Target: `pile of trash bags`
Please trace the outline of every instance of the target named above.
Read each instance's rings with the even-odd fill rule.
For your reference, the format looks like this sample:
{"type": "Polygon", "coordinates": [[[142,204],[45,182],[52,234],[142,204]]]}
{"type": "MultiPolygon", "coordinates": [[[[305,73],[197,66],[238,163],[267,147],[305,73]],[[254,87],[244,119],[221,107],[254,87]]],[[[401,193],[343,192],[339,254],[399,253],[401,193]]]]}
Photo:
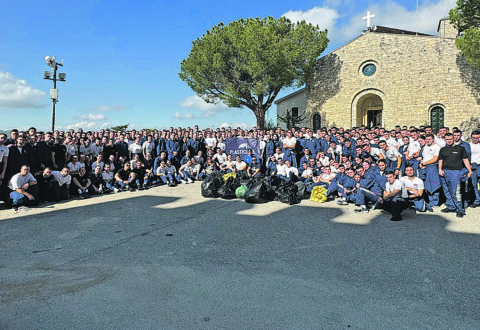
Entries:
{"type": "Polygon", "coordinates": [[[304,182],[297,182],[285,181],[277,177],[268,177],[255,179],[241,176],[234,173],[223,175],[220,172],[214,171],[206,177],[201,186],[201,192],[203,197],[212,198],[220,198],[227,199],[242,198],[248,203],[264,203],[276,200],[291,205],[300,203],[302,199],[309,198],[310,195],[304,182]]]}

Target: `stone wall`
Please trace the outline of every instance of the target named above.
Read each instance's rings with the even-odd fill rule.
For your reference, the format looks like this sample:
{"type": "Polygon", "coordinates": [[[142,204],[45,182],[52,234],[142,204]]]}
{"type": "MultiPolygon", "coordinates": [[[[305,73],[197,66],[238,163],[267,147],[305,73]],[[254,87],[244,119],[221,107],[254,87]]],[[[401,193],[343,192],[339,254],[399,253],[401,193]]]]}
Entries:
{"type": "Polygon", "coordinates": [[[324,126],[339,126],[348,127],[366,124],[363,116],[357,113],[357,102],[365,96],[372,94],[380,96],[383,102],[383,127],[392,128],[397,124],[406,125],[430,124],[430,109],[438,104],[445,108],[445,126],[460,126],[461,122],[480,115],[480,70],[471,68],[459,54],[452,38],[368,32],[329,54],[319,59],[311,79],[306,83],[306,108],[310,118],[315,113],[321,113],[324,126]],[[368,63],[376,64],[376,73],[369,77],[365,76],[361,70],[368,63]]]}

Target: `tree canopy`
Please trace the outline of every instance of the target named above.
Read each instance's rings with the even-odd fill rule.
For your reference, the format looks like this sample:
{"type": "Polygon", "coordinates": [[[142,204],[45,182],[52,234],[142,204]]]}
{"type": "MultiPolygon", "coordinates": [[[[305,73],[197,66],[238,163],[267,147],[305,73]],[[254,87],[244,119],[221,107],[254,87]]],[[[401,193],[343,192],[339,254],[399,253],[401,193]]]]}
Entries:
{"type": "Polygon", "coordinates": [[[462,51],[462,55],[466,57],[468,63],[476,67],[480,67],[480,0],[457,0],[457,6],[450,11],[449,16],[450,20],[461,33],[461,37],[455,41],[457,47],[462,51]]]}
{"type": "Polygon", "coordinates": [[[327,30],[320,30],[318,26],[314,26],[304,21],[295,23],[284,17],[277,19],[270,17],[263,18],[250,18],[233,21],[227,25],[220,23],[195,40],[188,58],[182,61],[179,75],[197,95],[207,102],[216,103],[221,101],[231,108],[245,107],[253,111],[257,119],[257,126],[263,128],[265,124],[265,113],[272,104],[280,91],[286,87],[299,87],[304,84],[314,65],[316,60],[328,45],[327,30]]]}

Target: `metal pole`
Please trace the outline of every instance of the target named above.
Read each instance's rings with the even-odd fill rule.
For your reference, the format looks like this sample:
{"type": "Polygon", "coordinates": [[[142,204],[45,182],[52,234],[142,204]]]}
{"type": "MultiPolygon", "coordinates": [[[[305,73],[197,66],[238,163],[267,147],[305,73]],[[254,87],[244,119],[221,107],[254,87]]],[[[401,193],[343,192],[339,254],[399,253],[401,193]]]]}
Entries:
{"type": "MultiPolygon", "coordinates": [[[[53,106],[52,113],[52,134],[54,133],[55,123],[55,109],[56,99],[52,99],[53,106]]],[[[57,70],[57,66],[56,62],[54,66],[53,79],[53,88],[56,89],[56,78],[57,70]]]]}

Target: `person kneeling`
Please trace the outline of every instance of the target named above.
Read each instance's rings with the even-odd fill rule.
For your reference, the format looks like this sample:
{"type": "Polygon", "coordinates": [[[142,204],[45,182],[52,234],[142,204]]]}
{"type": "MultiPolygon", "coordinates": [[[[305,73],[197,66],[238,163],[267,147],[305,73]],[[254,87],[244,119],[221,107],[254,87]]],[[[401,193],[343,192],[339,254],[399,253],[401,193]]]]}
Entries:
{"type": "Polygon", "coordinates": [[[123,166],[124,167],[120,169],[115,176],[115,192],[117,192],[121,190],[125,191],[127,190],[134,191],[135,189],[134,183],[136,178],[136,174],[130,169],[130,164],[126,161],[123,166]]]}
{"type": "Polygon", "coordinates": [[[383,209],[392,214],[391,221],[398,221],[402,220],[401,212],[406,208],[406,204],[405,200],[408,196],[405,186],[401,181],[396,179],[395,173],[392,171],[386,171],[385,175],[387,179],[386,188],[383,194],[383,199],[379,202],[383,205],[383,209]]]}
{"type": "Polygon", "coordinates": [[[71,189],[71,193],[74,195],[78,195],[78,196],[83,199],[89,197],[89,191],[91,184],[91,182],[88,176],[84,167],[82,167],[77,174],[73,176],[73,184],[71,189]]]}
{"type": "Polygon", "coordinates": [[[26,165],[23,165],[20,170],[20,172],[14,175],[10,180],[8,186],[11,191],[7,200],[7,206],[12,206],[16,210],[30,205],[34,206],[38,205],[38,199],[37,194],[38,190],[37,181],[30,172],[30,167],[26,165]]]}

